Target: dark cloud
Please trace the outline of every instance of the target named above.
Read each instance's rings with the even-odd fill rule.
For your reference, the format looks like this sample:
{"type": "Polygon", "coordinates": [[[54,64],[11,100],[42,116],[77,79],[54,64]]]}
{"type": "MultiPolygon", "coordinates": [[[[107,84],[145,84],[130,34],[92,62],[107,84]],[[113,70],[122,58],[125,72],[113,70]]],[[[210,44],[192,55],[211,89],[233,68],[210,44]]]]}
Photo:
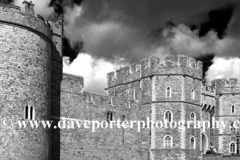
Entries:
{"type": "MultiPolygon", "coordinates": [[[[86,0],[81,5],[81,14],[78,18],[74,13],[74,23],[70,23],[64,27],[67,32],[68,43],[64,43],[66,47],[64,55],[70,56],[72,62],[77,56],[78,52],[82,49],[87,53],[92,55],[94,59],[103,59],[114,62],[118,59],[122,61],[122,59],[130,63],[132,63],[155,54],[173,53],[174,54],[185,54],[193,57],[203,62],[203,75],[210,81],[209,75],[217,76],[214,72],[219,68],[209,69],[215,64],[219,64],[214,57],[234,57],[239,56],[239,43],[240,37],[239,33],[240,23],[240,17],[239,0],[203,0],[199,1],[187,0],[96,0],[86,0]],[[78,42],[83,40],[83,43],[78,42]]],[[[51,5],[55,3],[55,9],[57,13],[61,13],[65,11],[61,2],[59,4],[54,1],[51,5]]],[[[72,22],[71,16],[69,16],[66,22],[72,22]]]]}
{"type": "Polygon", "coordinates": [[[231,32],[229,26],[238,30],[239,28],[235,27],[238,22],[238,20],[233,21],[232,19],[237,16],[239,2],[236,0],[203,0],[199,1],[185,0],[178,1],[174,0],[153,0],[149,1],[143,0],[101,0],[97,1],[93,0],[87,0],[82,3],[83,12],[81,16],[76,19],[75,26],[68,30],[73,33],[68,38],[75,40],[81,38],[84,43],[83,47],[86,52],[91,54],[97,58],[104,58],[111,61],[117,57],[122,57],[131,63],[154,54],[158,51],[158,47],[166,44],[166,37],[163,37],[163,31],[167,28],[175,27],[182,23],[194,30],[199,30],[199,37],[206,35],[210,30],[214,30],[217,34],[219,38],[221,38],[231,32]]]}
{"type": "Polygon", "coordinates": [[[63,37],[63,56],[65,56],[69,57],[70,62],[72,62],[78,55],[82,50],[82,48],[83,42],[81,41],[76,41],[72,43],[74,44],[71,44],[71,40],[70,42],[66,37],[63,37]]]}
{"type": "MultiPolygon", "coordinates": [[[[79,7],[80,7],[83,1],[84,0],[51,0],[49,7],[53,7],[56,14],[57,15],[51,15],[54,17],[58,17],[58,16],[63,14],[64,16],[64,22],[65,28],[70,23],[68,19],[65,18],[71,18],[72,15],[66,16],[68,14],[74,10],[75,5],[79,7]]],[[[63,56],[65,56],[69,57],[70,62],[72,62],[82,50],[83,43],[79,37],[74,39],[69,39],[68,33],[69,31],[65,29],[64,33],[63,42],[63,56]]]]}
{"type": "Polygon", "coordinates": [[[0,3],[9,4],[11,4],[15,1],[13,0],[0,0],[0,3]]]}
{"type": "MultiPolygon", "coordinates": [[[[65,21],[65,36],[63,46],[63,56],[69,56],[72,62],[77,56],[77,54],[83,50],[97,58],[103,58],[110,61],[123,58],[130,63],[138,61],[157,53],[161,54],[167,50],[163,47],[169,45],[169,40],[175,36],[176,32],[172,32],[170,28],[177,28],[179,24],[183,24],[188,27],[193,31],[198,31],[199,38],[206,36],[210,31],[214,31],[220,39],[226,36],[239,39],[238,35],[240,26],[239,18],[240,18],[239,0],[203,0],[199,1],[185,0],[175,1],[177,0],[153,0],[149,1],[143,0],[82,0],[51,0],[49,6],[54,8],[55,12],[59,15],[64,13],[65,21]],[[81,14],[78,18],[78,13],[74,13],[75,6],[82,6],[81,14]],[[163,34],[167,29],[167,35],[163,34]]],[[[177,47],[172,49],[179,54],[186,51],[184,49],[179,51],[177,47]]],[[[236,55],[237,48],[233,46],[231,52],[235,52],[229,54],[236,55]]],[[[211,42],[204,44],[203,39],[199,42],[204,46],[211,45],[211,42]]],[[[213,54],[208,49],[206,54],[213,54]]],[[[197,57],[198,53],[194,53],[193,57],[197,57]]],[[[234,46],[238,43],[233,42],[234,46]]],[[[190,53],[185,53],[190,56],[190,53]]],[[[198,55],[204,55],[202,53],[198,55]]]]}
{"type": "Polygon", "coordinates": [[[230,21],[231,20],[234,9],[234,5],[229,5],[225,7],[215,10],[209,12],[208,16],[208,20],[200,25],[199,36],[204,36],[211,30],[215,31],[217,34],[219,38],[224,38],[222,37],[226,36],[226,31],[230,21]]]}
{"type": "Polygon", "coordinates": [[[55,12],[59,15],[59,14],[63,14],[65,10],[65,7],[69,7],[73,8],[75,4],[76,5],[80,6],[83,0],[51,0],[50,4],[49,5],[49,6],[54,8],[55,12]]]}
{"type": "Polygon", "coordinates": [[[206,54],[208,55],[203,55],[196,58],[198,60],[203,62],[203,77],[207,76],[206,75],[206,73],[211,65],[213,64],[213,60],[215,56],[214,54],[206,54]]]}

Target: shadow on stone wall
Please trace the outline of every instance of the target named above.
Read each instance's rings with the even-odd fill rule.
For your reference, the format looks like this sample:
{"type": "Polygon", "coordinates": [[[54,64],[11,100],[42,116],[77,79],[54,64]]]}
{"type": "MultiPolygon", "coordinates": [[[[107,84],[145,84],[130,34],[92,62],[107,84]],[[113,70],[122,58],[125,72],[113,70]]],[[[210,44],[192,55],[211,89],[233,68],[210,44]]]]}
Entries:
{"type": "Polygon", "coordinates": [[[60,160],[60,130],[58,127],[54,128],[54,126],[58,126],[57,125],[60,120],[60,115],[61,117],[60,110],[61,94],[61,90],[62,72],[63,72],[62,67],[62,59],[59,54],[54,47],[54,54],[52,57],[52,66],[51,85],[51,97],[52,95],[51,104],[51,115],[53,123],[51,130],[51,154],[49,157],[50,160],[60,160]]]}

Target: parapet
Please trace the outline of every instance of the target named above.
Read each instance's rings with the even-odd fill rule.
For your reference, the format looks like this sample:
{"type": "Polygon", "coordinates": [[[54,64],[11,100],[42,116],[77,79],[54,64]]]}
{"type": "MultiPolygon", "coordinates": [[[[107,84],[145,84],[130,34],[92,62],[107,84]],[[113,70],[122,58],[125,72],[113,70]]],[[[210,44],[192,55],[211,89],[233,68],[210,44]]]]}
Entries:
{"type": "Polygon", "coordinates": [[[123,84],[132,82],[147,77],[155,75],[183,75],[189,76],[202,80],[202,62],[200,61],[196,61],[196,59],[182,55],[175,56],[173,55],[166,55],[161,57],[159,56],[152,56],[152,57],[141,60],[139,63],[135,63],[129,66],[120,69],[115,71],[116,72],[111,72],[107,74],[108,83],[108,87],[110,87],[123,84]]]}
{"type": "Polygon", "coordinates": [[[48,22],[51,27],[52,31],[53,34],[56,35],[60,36],[61,38],[63,35],[63,17],[61,16],[60,15],[56,21],[49,20],[48,22]]]}
{"type": "Polygon", "coordinates": [[[120,110],[125,111],[123,110],[129,109],[133,106],[136,106],[137,103],[134,101],[129,100],[117,97],[111,96],[101,95],[87,92],[83,91],[84,82],[84,78],[81,76],[74,75],[65,73],[63,73],[63,76],[61,84],[61,92],[68,94],[78,95],[81,96],[82,100],[86,102],[89,106],[96,107],[104,107],[110,110],[112,109],[110,108],[116,108],[113,110],[120,110]]]}
{"type": "Polygon", "coordinates": [[[202,88],[202,93],[203,95],[207,95],[215,97],[216,95],[216,89],[215,88],[211,86],[203,85],[202,88]]]}
{"type": "Polygon", "coordinates": [[[238,85],[238,79],[234,78],[230,78],[229,80],[223,78],[221,79],[217,79],[212,81],[211,84],[212,82],[212,87],[216,88],[216,93],[219,94],[236,94],[240,93],[240,85],[238,85]]]}
{"type": "Polygon", "coordinates": [[[137,103],[134,101],[129,100],[120,98],[118,97],[110,96],[100,95],[92,93],[87,92],[83,92],[82,97],[83,95],[83,100],[89,105],[87,106],[96,107],[101,107],[103,112],[104,111],[108,110],[112,111],[114,110],[125,111],[132,108],[137,106],[137,103]]]}
{"type": "Polygon", "coordinates": [[[82,93],[82,92],[84,85],[84,78],[81,76],[74,75],[65,73],[63,73],[63,76],[61,84],[61,90],[64,91],[74,93],[82,93]]]}
{"type": "Polygon", "coordinates": [[[93,94],[95,93],[84,92],[86,102],[90,104],[92,104],[96,106],[107,106],[111,108],[115,108],[120,106],[125,107],[128,103],[128,101],[124,99],[121,99],[117,97],[111,97],[103,95],[93,94]]]}
{"type": "Polygon", "coordinates": [[[38,14],[36,18],[35,16],[34,9],[34,5],[32,2],[25,1],[23,2],[24,6],[22,9],[20,7],[12,5],[4,4],[0,3],[0,22],[7,23],[13,25],[15,25],[26,28],[33,31],[38,32],[44,35],[50,39],[51,40],[52,33],[50,28],[47,24],[43,17],[39,15],[38,14]]]}

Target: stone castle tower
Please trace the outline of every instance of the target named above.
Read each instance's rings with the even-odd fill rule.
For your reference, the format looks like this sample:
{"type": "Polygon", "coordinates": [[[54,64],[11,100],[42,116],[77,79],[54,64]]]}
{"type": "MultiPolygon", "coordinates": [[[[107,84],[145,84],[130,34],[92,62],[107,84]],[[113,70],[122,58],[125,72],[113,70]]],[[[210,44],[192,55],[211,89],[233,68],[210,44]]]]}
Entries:
{"type": "Polygon", "coordinates": [[[4,127],[8,124],[17,120],[53,120],[54,125],[63,117],[69,121],[76,120],[86,120],[111,121],[119,119],[128,121],[137,120],[147,122],[147,116],[152,120],[169,121],[199,121],[215,119],[227,121],[231,123],[235,120],[240,120],[240,89],[235,78],[229,80],[222,79],[214,80],[210,87],[202,83],[202,63],[186,56],[180,55],[176,56],[168,55],[160,57],[154,56],[107,74],[107,96],[94,94],[84,91],[84,77],[62,73],[62,48],[63,22],[61,18],[57,21],[46,21],[40,15],[35,16],[33,3],[25,1],[22,9],[16,6],[0,4],[0,110],[0,118],[2,119],[0,127],[0,160],[48,160],[168,160],[206,160],[213,159],[236,160],[240,158],[229,155],[238,154],[240,149],[239,138],[239,131],[235,128],[207,129],[205,133],[200,129],[194,129],[193,126],[180,132],[178,129],[164,128],[142,128],[142,132],[137,132],[135,128],[105,129],[99,128],[95,133],[86,128],[62,129],[47,129],[41,128],[33,129],[29,127],[25,129],[19,128],[15,125],[4,127]],[[210,142],[216,149],[219,155],[205,155],[210,148],[210,142]]]}
{"type": "MultiPolygon", "coordinates": [[[[55,73],[51,73],[51,71],[56,72],[56,68],[62,68],[60,54],[61,52],[62,23],[59,21],[54,23],[46,21],[39,15],[35,16],[34,9],[34,3],[25,1],[23,3],[23,8],[15,6],[3,4],[0,4],[0,74],[0,117],[5,119],[1,124],[9,123],[13,123],[17,120],[51,120],[51,96],[55,97],[53,92],[51,95],[52,80],[55,73]]],[[[50,130],[42,128],[34,129],[28,128],[24,129],[20,129],[14,126],[0,129],[0,159],[6,160],[9,159],[19,159],[46,160],[50,157],[51,151],[51,138],[50,130]]]]}
{"type": "MultiPolygon", "coordinates": [[[[136,100],[141,104],[149,104],[151,119],[155,121],[160,120],[176,121],[177,122],[182,120],[186,121],[191,119],[191,115],[197,120],[201,120],[201,89],[202,85],[201,81],[202,79],[202,63],[195,60],[195,59],[184,56],[180,56],[176,57],[172,55],[169,55],[164,57],[153,57],[143,60],[139,63],[117,70],[116,73],[113,72],[108,75],[108,87],[109,95],[124,98],[131,100],[136,100]]],[[[197,144],[201,144],[201,134],[200,130],[192,129],[186,130],[186,132],[179,132],[177,128],[175,129],[168,128],[168,129],[163,128],[161,129],[151,129],[151,147],[152,159],[165,159],[169,158],[178,159],[200,158],[201,146],[190,146],[191,138],[197,144]],[[164,140],[168,138],[171,142],[170,146],[165,146],[164,140]],[[169,148],[171,148],[172,152],[169,152],[169,148]]]]}
{"type": "MultiPolygon", "coordinates": [[[[227,154],[240,154],[240,131],[238,128],[234,128],[233,123],[236,121],[240,121],[240,86],[238,85],[237,84],[238,80],[236,79],[232,79],[228,80],[224,79],[218,79],[213,81],[212,82],[212,86],[217,89],[216,90],[216,106],[217,106],[215,111],[214,116],[216,120],[228,122],[228,126],[224,128],[222,126],[219,130],[214,130],[212,135],[213,139],[217,145],[217,148],[220,153],[227,154]]],[[[236,123],[237,126],[239,126],[239,123],[236,123]]]]}

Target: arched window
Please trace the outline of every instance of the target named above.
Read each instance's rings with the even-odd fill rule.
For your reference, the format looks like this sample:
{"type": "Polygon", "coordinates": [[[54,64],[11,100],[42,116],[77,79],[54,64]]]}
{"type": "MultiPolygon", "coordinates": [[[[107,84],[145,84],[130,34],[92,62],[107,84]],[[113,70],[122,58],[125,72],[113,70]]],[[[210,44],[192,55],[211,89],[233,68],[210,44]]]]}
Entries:
{"type": "Polygon", "coordinates": [[[172,137],[170,136],[165,136],[164,139],[164,148],[172,148],[172,137]]]}
{"type": "Polygon", "coordinates": [[[166,111],[164,115],[164,120],[168,122],[171,122],[173,118],[172,113],[171,111],[166,111]]]}
{"type": "Polygon", "coordinates": [[[33,107],[31,105],[30,110],[30,118],[32,121],[33,117],[33,107]]]}
{"type": "Polygon", "coordinates": [[[166,97],[169,98],[170,98],[172,93],[171,92],[171,87],[167,87],[166,90],[166,97]]]}
{"type": "Polygon", "coordinates": [[[234,113],[235,113],[235,106],[233,104],[231,107],[231,112],[234,113]]]}
{"type": "Polygon", "coordinates": [[[191,149],[195,149],[196,145],[195,144],[195,139],[196,138],[192,137],[190,139],[190,147],[191,149]]]}
{"type": "Polygon", "coordinates": [[[230,146],[230,153],[235,153],[236,150],[235,143],[231,143],[230,146]]]}
{"type": "Polygon", "coordinates": [[[28,119],[29,113],[28,115],[29,109],[28,105],[26,105],[25,108],[25,119],[28,119]]]}
{"type": "Polygon", "coordinates": [[[108,113],[107,111],[107,121],[109,122],[113,120],[113,112],[109,111],[108,113]]]}
{"type": "Polygon", "coordinates": [[[33,106],[31,106],[30,109],[30,115],[29,119],[32,120],[36,119],[35,118],[35,110],[33,106]]]}
{"type": "Polygon", "coordinates": [[[195,90],[192,90],[192,100],[195,100],[195,90]]]}
{"type": "Polygon", "coordinates": [[[190,115],[190,120],[195,122],[196,121],[196,117],[195,113],[192,112],[190,115]]]}
{"type": "Polygon", "coordinates": [[[25,108],[25,119],[32,120],[36,119],[35,118],[35,110],[33,106],[26,105],[25,108]]]}

